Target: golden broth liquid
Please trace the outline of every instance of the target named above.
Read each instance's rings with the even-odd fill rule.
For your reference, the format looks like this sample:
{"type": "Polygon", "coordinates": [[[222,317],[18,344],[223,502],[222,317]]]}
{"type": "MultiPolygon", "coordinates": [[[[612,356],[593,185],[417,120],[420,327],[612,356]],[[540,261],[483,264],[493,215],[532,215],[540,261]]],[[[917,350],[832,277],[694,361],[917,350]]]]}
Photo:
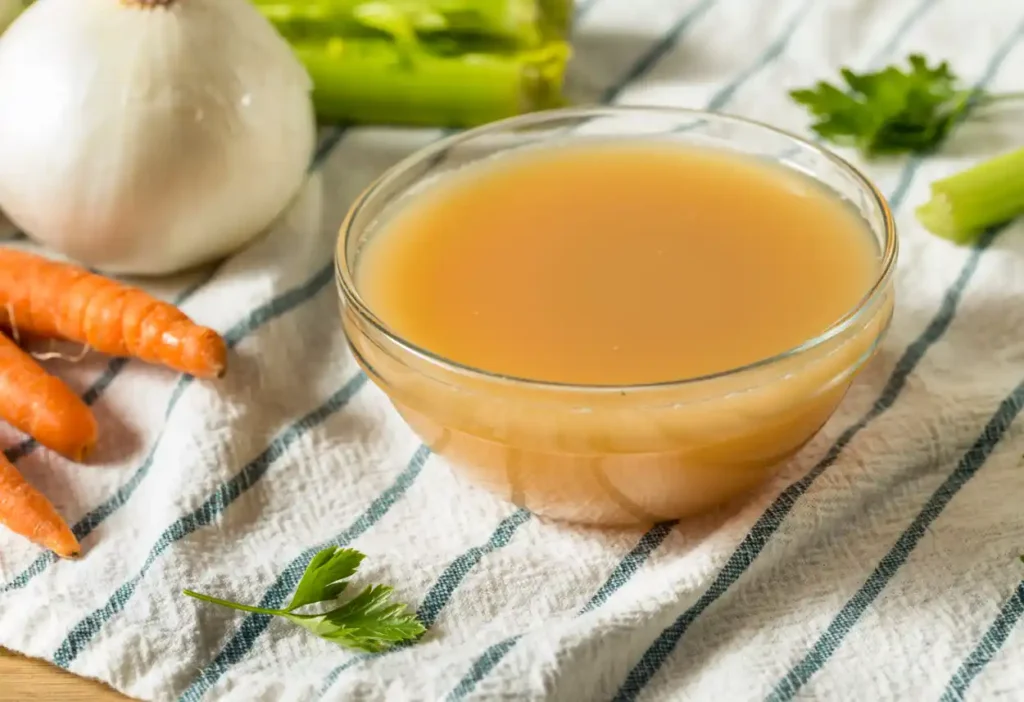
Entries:
{"type": "MultiPolygon", "coordinates": [[[[634,140],[595,142],[517,152],[482,161],[440,178],[406,199],[398,213],[386,219],[360,253],[355,283],[366,304],[398,337],[462,366],[512,378],[592,386],[657,384],[715,374],[776,356],[819,336],[857,306],[878,278],[879,254],[872,234],[851,208],[807,178],[775,165],[723,151],[634,140]]],[[[391,397],[410,424],[442,453],[467,468],[475,481],[542,513],[580,521],[618,523],[674,518],[719,502],[764,480],[765,470],[799,449],[831,414],[884,324],[879,323],[856,343],[837,343],[817,355],[818,361],[757,392],[734,392],[720,402],[655,401],[651,408],[581,406],[579,398],[531,403],[513,386],[452,394],[393,379],[391,397]]],[[[387,364],[366,348],[362,360],[387,364]]]]}
{"type": "Polygon", "coordinates": [[[782,353],[820,334],[855,307],[877,276],[878,257],[873,238],[851,209],[802,176],[747,158],[710,150],[639,143],[607,143],[549,149],[503,157],[470,167],[421,194],[379,233],[361,255],[357,285],[368,306],[398,334],[414,344],[460,364],[508,376],[563,383],[607,385],[644,384],[686,379],[732,369],[782,353]]]}

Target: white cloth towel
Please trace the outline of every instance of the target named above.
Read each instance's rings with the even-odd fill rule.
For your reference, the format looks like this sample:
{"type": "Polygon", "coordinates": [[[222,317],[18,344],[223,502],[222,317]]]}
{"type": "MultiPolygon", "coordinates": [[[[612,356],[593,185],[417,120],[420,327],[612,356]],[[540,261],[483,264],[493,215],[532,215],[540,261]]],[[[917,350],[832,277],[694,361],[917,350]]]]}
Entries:
{"type": "MultiPolygon", "coordinates": [[[[0,643],[148,700],[793,700],[1024,700],[1024,565],[1017,558],[1024,550],[1024,426],[1018,416],[1024,395],[1024,222],[1009,226],[972,248],[956,247],[921,230],[911,214],[932,180],[1024,143],[1020,108],[974,117],[931,159],[898,158],[867,164],[848,152],[890,197],[903,235],[896,317],[882,351],[856,383],[835,417],[782,474],[737,512],[644,531],[604,531],[545,522],[455,480],[441,460],[429,455],[352,361],[342,336],[330,263],[337,229],[348,205],[374,175],[439,135],[438,131],[371,128],[324,132],[323,159],[300,199],[275,230],[213,272],[166,283],[159,291],[200,321],[224,332],[233,347],[231,372],[219,383],[194,382],[155,367],[96,359],[52,366],[92,400],[104,432],[94,467],[73,466],[1,429],[21,468],[75,524],[87,551],[81,562],[55,562],[22,540],[0,532],[0,643]],[[431,628],[422,643],[378,657],[358,656],[284,623],[204,605],[179,594],[184,587],[267,605],[286,599],[313,552],[331,542],[369,553],[357,580],[392,583],[431,628]]],[[[580,8],[570,89],[577,100],[707,107],[754,117],[806,134],[809,117],[785,92],[837,74],[840,67],[878,67],[917,51],[949,63],[966,81],[1001,90],[1024,90],[1024,5],[1017,0],[589,0],[580,8]]]]}

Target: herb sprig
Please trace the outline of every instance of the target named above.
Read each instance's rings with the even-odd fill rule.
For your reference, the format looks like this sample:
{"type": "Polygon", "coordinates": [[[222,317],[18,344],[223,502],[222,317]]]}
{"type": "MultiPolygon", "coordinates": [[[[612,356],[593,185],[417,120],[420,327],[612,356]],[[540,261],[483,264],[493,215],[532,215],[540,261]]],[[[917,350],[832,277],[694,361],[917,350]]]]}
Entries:
{"type": "Polygon", "coordinates": [[[424,634],[425,628],[413,613],[407,613],[405,604],[388,604],[394,588],[382,585],[369,585],[356,596],[342,603],[338,602],[365,556],[356,550],[330,547],[316,554],[305,571],[290,602],[282,609],[270,609],[242,604],[187,590],[183,594],[202,601],[241,611],[280,617],[300,626],[321,638],[345,647],[373,653],[385,650],[396,644],[413,640],[424,634]],[[326,604],[335,606],[321,613],[300,613],[296,611],[315,604],[326,604]]]}
{"type": "Polygon", "coordinates": [[[973,106],[1024,98],[1024,93],[995,94],[961,87],[958,78],[945,61],[931,67],[923,55],[914,54],[909,57],[909,71],[893,65],[876,72],[857,73],[845,67],[842,72],[846,88],[821,81],[812,88],[790,91],[792,99],[807,108],[817,119],[811,128],[824,139],[841,145],[854,146],[869,156],[906,152],[923,153],[931,151],[943,141],[973,106]]]}

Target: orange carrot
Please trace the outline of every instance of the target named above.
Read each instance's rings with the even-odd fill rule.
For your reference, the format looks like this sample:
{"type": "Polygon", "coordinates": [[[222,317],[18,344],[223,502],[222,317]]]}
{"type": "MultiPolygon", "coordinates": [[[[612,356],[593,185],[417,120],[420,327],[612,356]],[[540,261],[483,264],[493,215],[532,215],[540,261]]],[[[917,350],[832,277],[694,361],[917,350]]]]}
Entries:
{"type": "Polygon", "coordinates": [[[0,248],[0,324],[10,329],[77,342],[109,355],[135,357],[150,363],[161,364],[181,372],[204,378],[222,376],[226,367],[226,344],[214,330],[198,326],[174,306],[160,301],[138,289],[90,272],[78,266],[51,261],[42,257],[12,249],[0,248]]]}
{"type": "Polygon", "coordinates": [[[34,438],[41,444],[75,461],[82,461],[96,443],[98,430],[96,421],[89,407],[60,380],[50,375],[12,341],[0,333],[0,417],[18,429],[34,438]]]}
{"type": "Polygon", "coordinates": [[[70,558],[78,556],[81,551],[78,541],[66,523],[57,512],[48,499],[26,481],[12,464],[0,452],[0,524],[63,557],[70,558]]]}

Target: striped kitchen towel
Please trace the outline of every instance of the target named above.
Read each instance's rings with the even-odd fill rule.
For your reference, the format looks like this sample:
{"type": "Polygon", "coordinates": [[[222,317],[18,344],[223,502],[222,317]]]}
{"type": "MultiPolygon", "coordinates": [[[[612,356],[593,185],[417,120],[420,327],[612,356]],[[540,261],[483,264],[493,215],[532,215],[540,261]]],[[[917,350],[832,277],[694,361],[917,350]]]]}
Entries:
{"type": "MultiPolygon", "coordinates": [[[[59,562],[0,532],[0,643],[148,700],[773,700],[1024,700],[1024,509],[1024,241],[1024,222],[991,232],[972,248],[958,248],[923,231],[912,216],[932,180],[1024,142],[1020,110],[971,118],[935,156],[860,163],[891,200],[903,235],[897,310],[890,335],[830,423],[775,480],[738,511],[652,529],[605,531],[546,522],[462,484],[418,442],[353,362],[341,333],[330,258],[345,208],[373,176],[441,133],[377,128],[326,131],[308,187],[272,233],[215,270],[164,284],[159,292],[225,334],[233,351],[232,371],[212,385],[134,363],[95,359],[58,369],[91,401],[105,430],[94,467],[71,466],[4,428],[1,438],[20,468],[72,518],[88,552],[81,562],[59,562]],[[287,599],[313,553],[326,544],[349,545],[369,554],[359,581],[393,583],[430,629],[421,643],[376,657],[351,653],[276,621],[204,605],[179,594],[186,587],[274,607],[287,599]]],[[[1024,90],[1024,5],[1018,0],[586,0],[579,8],[570,89],[577,100],[704,107],[750,116],[807,134],[808,117],[785,93],[846,67],[877,67],[916,51],[947,60],[964,79],[991,89],[1024,90]]]]}

